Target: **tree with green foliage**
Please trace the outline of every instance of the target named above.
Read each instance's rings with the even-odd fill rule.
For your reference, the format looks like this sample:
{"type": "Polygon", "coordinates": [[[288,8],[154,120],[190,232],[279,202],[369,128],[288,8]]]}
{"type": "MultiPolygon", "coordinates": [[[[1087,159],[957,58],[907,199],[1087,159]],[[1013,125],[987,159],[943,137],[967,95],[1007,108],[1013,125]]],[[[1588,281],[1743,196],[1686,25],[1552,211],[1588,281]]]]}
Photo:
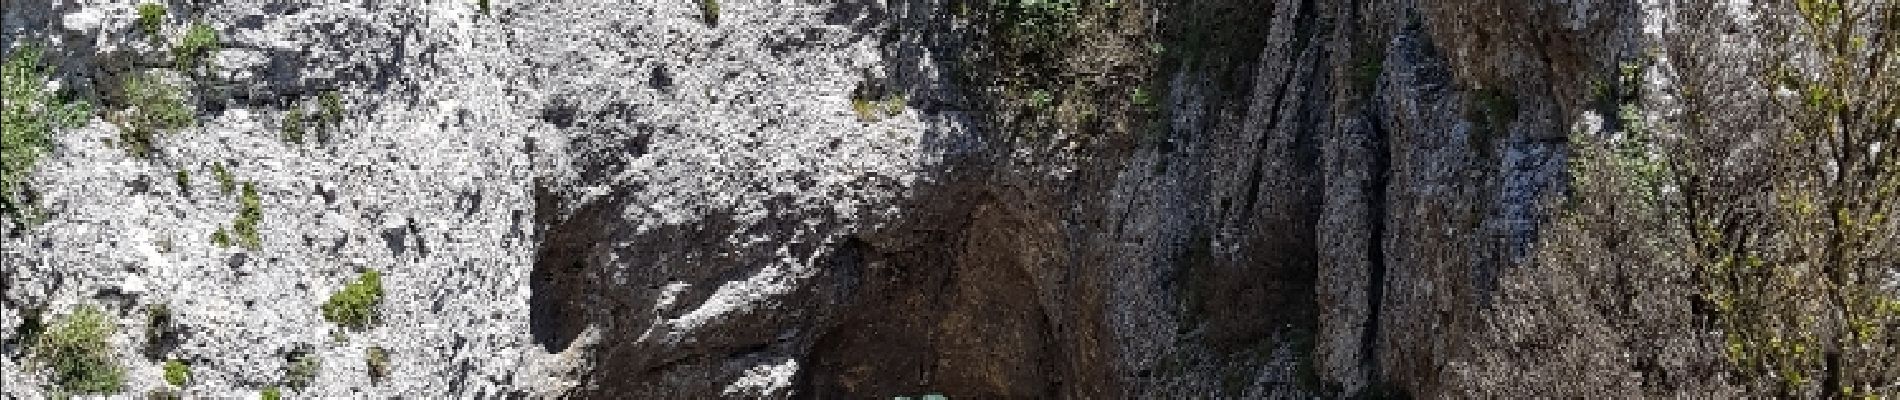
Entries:
{"type": "Polygon", "coordinates": [[[60,393],[101,394],[116,393],[122,389],[125,376],[118,357],[109,340],[117,329],[109,316],[95,306],[81,306],[68,315],[55,321],[37,337],[31,348],[31,354],[35,364],[50,369],[55,391],[60,393]]]}
{"type": "Polygon", "coordinates": [[[1683,32],[1670,32],[1656,51],[1669,60],[1659,87],[1652,88],[1666,104],[1628,106],[1622,129],[1644,140],[1622,150],[1622,176],[1598,174],[1592,186],[1615,180],[1631,188],[1619,224],[1653,224],[1658,229],[1615,236],[1608,243],[1640,244],[1656,252],[1642,257],[1683,263],[1697,287],[1695,300],[1721,332],[1723,355],[1748,386],[1777,397],[1861,398],[1900,395],[1900,333],[1900,268],[1900,224],[1893,215],[1900,206],[1900,80],[1900,38],[1891,33],[1900,25],[1900,2],[1861,0],[1801,0],[1763,5],[1753,23],[1763,35],[1761,45],[1737,48],[1715,33],[1737,22],[1723,2],[1693,1],[1668,10],[1683,32]],[[1665,110],[1653,122],[1639,116],[1644,109],[1665,110]]]}

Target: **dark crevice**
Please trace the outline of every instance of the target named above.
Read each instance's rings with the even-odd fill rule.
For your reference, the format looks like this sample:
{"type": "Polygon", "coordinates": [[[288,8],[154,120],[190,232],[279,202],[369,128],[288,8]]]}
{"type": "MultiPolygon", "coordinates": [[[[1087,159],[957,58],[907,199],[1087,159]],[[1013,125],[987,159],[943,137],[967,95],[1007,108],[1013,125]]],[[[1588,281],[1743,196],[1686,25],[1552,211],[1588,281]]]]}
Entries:
{"type": "MultiPolygon", "coordinates": [[[[1388,136],[1380,121],[1366,124],[1371,145],[1370,154],[1369,177],[1366,187],[1368,235],[1367,248],[1368,257],[1367,310],[1366,330],[1361,344],[1367,371],[1374,377],[1380,376],[1377,340],[1380,333],[1384,285],[1387,268],[1384,255],[1387,211],[1385,202],[1389,175],[1390,144],[1388,136]]],[[[1375,113],[1368,112],[1368,118],[1377,121],[1375,113]]]]}

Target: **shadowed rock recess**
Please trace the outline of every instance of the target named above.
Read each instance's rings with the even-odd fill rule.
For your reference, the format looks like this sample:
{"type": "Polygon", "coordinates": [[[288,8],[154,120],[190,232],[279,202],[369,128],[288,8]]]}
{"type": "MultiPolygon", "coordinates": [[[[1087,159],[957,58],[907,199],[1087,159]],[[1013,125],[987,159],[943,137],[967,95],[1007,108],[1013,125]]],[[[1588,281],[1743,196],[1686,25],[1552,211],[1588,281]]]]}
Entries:
{"type": "MultiPolygon", "coordinates": [[[[1730,224],[1584,225],[1654,215],[1698,217],[1695,178],[1621,196],[1603,183],[1736,163],[1781,136],[1777,119],[1696,112],[1698,94],[1735,92],[1719,104],[1794,104],[1809,89],[1749,92],[1739,77],[1796,75],[1761,63],[1789,59],[1774,24],[1833,15],[1780,5],[1622,0],[1117,0],[292,1],[288,0],[1,0],[0,38],[7,58],[4,211],[0,216],[0,397],[29,399],[74,394],[408,398],[1134,398],[1851,397],[1900,395],[1899,350],[1900,325],[1897,200],[1846,201],[1831,244],[1845,250],[1810,259],[1733,257],[1696,265],[1709,248],[1665,245],[1729,238],[1730,224]],[[1836,279],[1867,291],[1797,302],[1855,310],[1801,325],[1812,337],[1737,325],[1747,306],[1706,276],[1735,268],[1813,268],[1820,261],[1886,266],[1836,279]],[[1732,152],[1672,153],[1676,126],[1738,132],[1732,152]],[[87,307],[103,311],[108,331],[92,345],[71,323],[87,307]],[[87,104],[72,124],[39,123],[71,103],[87,104]],[[171,360],[189,367],[189,380],[167,380],[171,360]],[[1622,162],[1586,157],[1606,142],[1622,162]],[[336,316],[350,306],[370,317],[362,324],[336,316]],[[164,110],[178,110],[188,122],[164,126],[164,110]]],[[[1870,185],[1835,178],[1822,188],[1893,194],[1900,97],[1814,94],[1808,102],[1891,116],[1862,159],[1870,185]]],[[[1847,1],[1864,28],[1814,55],[1892,48],[1900,11],[1891,1],[1847,1]]],[[[1732,184],[1775,188],[1762,207],[1794,209],[1788,177],[1732,184]]],[[[1895,81],[1900,62],[1871,63],[1865,87],[1895,81]]],[[[1724,242],[1743,247],[1803,232],[1790,228],[1724,242]]]]}

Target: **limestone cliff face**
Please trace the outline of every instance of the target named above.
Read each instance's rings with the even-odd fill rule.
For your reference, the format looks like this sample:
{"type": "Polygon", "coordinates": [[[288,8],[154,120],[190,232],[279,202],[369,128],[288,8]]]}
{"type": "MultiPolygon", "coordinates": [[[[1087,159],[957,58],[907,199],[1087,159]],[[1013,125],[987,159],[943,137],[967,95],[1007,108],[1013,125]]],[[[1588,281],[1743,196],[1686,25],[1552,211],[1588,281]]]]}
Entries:
{"type": "Polygon", "coordinates": [[[486,14],[468,2],[394,4],[284,1],[175,3],[166,30],[203,20],[224,38],[209,75],[182,75],[151,59],[163,55],[135,31],[132,1],[5,2],[6,44],[48,41],[63,83],[103,97],[123,74],[156,68],[189,86],[201,123],[160,138],[156,157],[131,157],[108,143],[120,130],[105,117],[64,135],[32,178],[49,217],[6,240],[0,368],[8,397],[39,398],[44,377],[23,360],[22,312],[104,303],[119,316],[130,394],[160,387],[157,363],[174,357],[194,364],[189,396],[246,396],[283,378],[286,354],[313,350],[326,361],[307,394],[348,396],[677,398],[754,397],[858,398],[935,393],[975,398],[1297,397],[1395,390],[1423,397],[1488,394],[1487,328],[1522,305],[1497,301],[1536,268],[1527,260],[1549,214],[1542,205],[1565,192],[1566,140],[1590,109],[1586,85],[1637,51],[1641,17],[1634,2],[1571,0],[1446,2],[1260,0],[1232,10],[1245,25],[1212,27],[1249,38],[1238,57],[1167,70],[1160,103],[1168,116],[1156,139],[1130,147],[1015,141],[956,77],[971,26],[942,1],[722,2],[714,24],[691,2],[496,1],[486,14]],[[358,333],[324,322],[316,306],[359,269],[383,270],[388,288],[381,325],[358,333]],[[203,240],[230,218],[235,203],[208,182],[217,162],[264,194],[260,249],[222,248],[203,240]],[[295,145],[274,137],[287,110],[331,89],[342,93],[350,113],[324,140],[295,145]],[[168,303],[185,332],[175,350],[138,358],[143,306],[168,303]],[[904,93],[892,111],[869,118],[853,112],[853,98],[866,90],[904,93]],[[394,368],[389,379],[370,379],[362,357],[368,345],[390,349],[394,368]],[[197,182],[182,188],[168,183],[174,170],[188,170],[197,182]]]}

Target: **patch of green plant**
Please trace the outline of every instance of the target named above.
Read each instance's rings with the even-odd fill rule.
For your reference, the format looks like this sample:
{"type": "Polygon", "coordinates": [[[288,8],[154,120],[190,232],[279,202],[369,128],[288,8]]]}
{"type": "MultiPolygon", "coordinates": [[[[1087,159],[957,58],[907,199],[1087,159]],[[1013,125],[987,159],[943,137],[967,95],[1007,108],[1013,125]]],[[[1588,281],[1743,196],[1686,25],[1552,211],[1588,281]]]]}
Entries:
{"type": "Polygon", "coordinates": [[[211,240],[213,244],[221,248],[227,248],[231,246],[231,240],[225,228],[221,226],[211,235],[211,240]]]}
{"type": "Polygon", "coordinates": [[[24,192],[28,189],[24,184],[40,157],[51,151],[54,135],[58,130],[80,127],[92,117],[91,104],[57,95],[47,85],[51,70],[44,64],[42,48],[37,45],[26,45],[14,50],[0,66],[0,212],[20,219],[30,203],[24,192]]]}
{"type": "Polygon", "coordinates": [[[184,386],[188,381],[190,377],[189,367],[181,361],[176,359],[173,359],[166,362],[163,367],[163,375],[166,382],[174,386],[184,386]]]}
{"type": "Polygon", "coordinates": [[[491,11],[491,4],[490,0],[478,0],[477,2],[478,10],[481,15],[489,15],[491,11]]]}
{"type": "Polygon", "coordinates": [[[905,96],[900,93],[888,95],[881,99],[856,96],[852,98],[853,109],[862,122],[874,122],[886,117],[895,116],[901,113],[906,101],[905,96]]]}
{"type": "Polygon", "coordinates": [[[701,0],[702,20],[709,25],[717,26],[720,13],[720,5],[718,0],[701,0]]]}
{"type": "Polygon", "coordinates": [[[162,4],[154,3],[146,3],[138,6],[137,10],[138,16],[137,23],[141,30],[149,37],[156,39],[166,14],[166,9],[162,4]]]}
{"type": "Polygon", "coordinates": [[[190,191],[190,178],[188,172],[184,169],[181,168],[176,171],[175,176],[175,182],[181,192],[188,195],[190,191]]]}
{"type": "Polygon", "coordinates": [[[192,23],[176,46],[172,50],[177,68],[184,70],[192,69],[200,65],[205,58],[219,47],[219,41],[217,33],[213,28],[202,22],[192,23]]]}
{"type": "Polygon", "coordinates": [[[301,108],[294,107],[285,114],[281,129],[284,140],[291,143],[302,144],[304,136],[304,116],[301,108]]]}
{"type": "Polygon", "coordinates": [[[339,95],[336,90],[329,90],[319,94],[320,119],[320,123],[327,128],[333,127],[341,122],[344,116],[345,111],[339,95]]]}
{"type": "Polygon", "coordinates": [[[262,216],[261,200],[255,189],[255,184],[246,181],[243,186],[239,199],[239,212],[232,224],[232,232],[244,247],[254,250],[261,248],[261,243],[257,231],[257,226],[262,216]]]}
{"type": "Polygon", "coordinates": [[[260,391],[260,400],[281,400],[282,396],[280,388],[276,386],[268,386],[260,391]]]}
{"type": "Polygon", "coordinates": [[[146,399],[151,400],[178,400],[182,398],[178,392],[170,388],[155,388],[147,393],[146,399]]]}
{"type": "Polygon", "coordinates": [[[1074,30],[1081,14],[1080,3],[1074,0],[996,0],[992,4],[999,17],[1003,31],[1013,39],[1041,46],[1059,45],[1074,34],[1074,30]]]}
{"type": "Polygon", "coordinates": [[[214,177],[218,180],[221,189],[225,194],[229,194],[236,189],[236,182],[234,177],[222,163],[217,163],[212,166],[214,177]]]}
{"type": "Polygon", "coordinates": [[[121,95],[128,108],[118,117],[122,130],[121,139],[135,156],[145,156],[151,152],[154,138],[158,133],[189,127],[195,123],[195,110],[186,104],[181,87],[168,83],[149,72],[128,76],[121,87],[121,95]]]}
{"type": "Polygon", "coordinates": [[[1137,87],[1130,92],[1130,103],[1140,107],[1149,107],[1155,105],[1155,99],[1145,88],[1137,87]]]}
{"type": "Polygon", "coordinates": [[[321,365],[321,358],[313,352],[308,350],[300,350],[291,353],[288,359],[288,364],[284,379],[284,385],[299,389],[307,387],[314,381],[320,371],[321,365]]]}
{"type": "Polygon", "coordinates": [[[370,376],[372,380],[379,381],[387,377],[390,365],[388,355],[386,350],[379,346],[372,346],[367,348],[365,354],[366,364],[370,376]]]}
{"type": "Polygon", "coordinates": [[[116,328],[108,316],[95,306],[80,306],[72,313],[56,321],[37,337],[31,352],[35,364],[50,369],[56,393],[105,394],[120,392],[124,383],[124,371],[118,363],[119,359],[109,340],[116,328]]]}
{"type": "Polygon", "coordinates": [[[356,281],[346,285],[321,306],[322,313],[328,321],[350,328],[362,329],[368,327],[378,319],[379,315],[377,308],[380,303],[383,293],[379,272],[372,270],[363,272],[356,281]]]}

